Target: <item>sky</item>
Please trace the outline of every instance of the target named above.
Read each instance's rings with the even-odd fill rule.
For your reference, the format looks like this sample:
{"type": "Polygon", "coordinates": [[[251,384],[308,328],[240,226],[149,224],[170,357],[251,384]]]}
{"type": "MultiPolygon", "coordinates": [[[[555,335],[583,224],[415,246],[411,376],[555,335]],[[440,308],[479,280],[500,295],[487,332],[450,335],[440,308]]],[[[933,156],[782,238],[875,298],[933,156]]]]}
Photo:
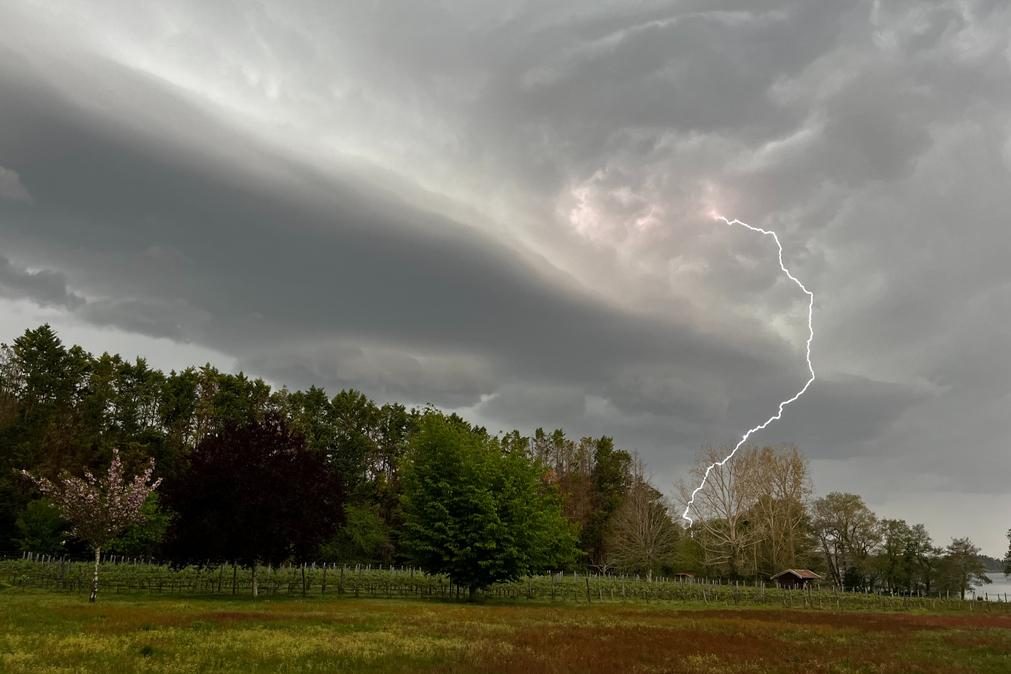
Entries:
{"type": "Polygon", "coordinates": [[[703,446],[731,446],[805,383],[806,296],[780,272],[772,240],[712,219],[714,211],[779,233],[787,266],[815,294],[813,362],[819,379],[755,443],[795,443],[810,459],[816,495],[836,490],[860,493],[879,515],[926,523],[939,545],[966,534],[992,555],[1003,555],[1011,519],[1011,218],[1011,6],[1003,0],[741,0],[472,2],[291,0],[272,2],[1,0],[0,29],[0,342],[48,321],[66,342],[148,359],[165,370],[205,362],[263,377],[276,386],[358,388],[376,399],[442,406],[496,431],[564,427],[571,437],[606,434],[644,458],[658,487],[673,495],[703,446]]]}

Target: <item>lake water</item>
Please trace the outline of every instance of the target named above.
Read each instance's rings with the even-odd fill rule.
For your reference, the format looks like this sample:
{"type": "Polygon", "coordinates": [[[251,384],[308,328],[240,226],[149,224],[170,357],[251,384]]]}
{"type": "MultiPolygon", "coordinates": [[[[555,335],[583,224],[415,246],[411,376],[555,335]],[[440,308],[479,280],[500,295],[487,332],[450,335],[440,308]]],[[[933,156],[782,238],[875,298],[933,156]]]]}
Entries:
{"type": "Polygon", "coordinates": [[[977,596],[982,596],[987,595],[990,600],[996,601],[999,594],[1001,601],[1004,601],[1005,593],[1010,601],[1011,599],[1011,577],[1007,577],[1002,573],[988,573],[987,576],[992,580],[991,584],[975,587],[977,596]]]}

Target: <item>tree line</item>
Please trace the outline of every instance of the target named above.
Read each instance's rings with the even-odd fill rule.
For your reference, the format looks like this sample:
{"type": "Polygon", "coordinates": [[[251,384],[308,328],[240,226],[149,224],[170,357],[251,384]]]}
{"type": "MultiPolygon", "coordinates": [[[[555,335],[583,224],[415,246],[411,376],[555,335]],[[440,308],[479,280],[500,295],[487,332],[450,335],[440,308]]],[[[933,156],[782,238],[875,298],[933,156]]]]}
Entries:
{"type": "MultiPolygon", "coordinates": [[[[786,568],[811,568],[823,574],[829,582],[841,589],[911,595],[954,593],[964,598],[973,585],[989,583],[988,569],[980,549],[967,537],[954,538],[945,546],[936,545],[924,524],[878,517],[858,494],[834,492],[815,499],[806,459],[796,447],[772,448],[743,447],[728,464],[712,472],[705,488],[696,497],[696,528],[692,540],[696,547],[696,557],[704,568],[722,575],[764,577],[786,568]]],[[[704,450],[693,472],[693,480],[700,480],[707,466],[723,458],[725,450],[704,450]]],[[[1005,573],[1011,573],[1011,544],[1004,565],[1005,573]]],[[[689,485],[681,484],[682,500],[688,499],[689,485]]]]}
{"type": "MultiPolygon", "coordinates": [[[[739,578],[768,576],[782,569],[803,566],[820,571],[842,588],[878,588],[907,593],[959,590],[982,577],[978,548],[959,538],[943,549],[934,546],[924,527],[875,517],[857,495],[835,493],[813,500],[806,458],[795,448],[743,448],[735,460],[713,473],[696,502],[697,525],[686,530],[640,460],[607,437],[570,439],[562,430],[497,434],[431,407],[412,409],[397,403],[377,404],[360,392],[274,389],[263,380],[219,371],[210,365],[163,373],[140,358],[133,361],[65,346],[46,324],[0,346],[0,551],[79,555],[94,553],[98,545],[58,487],[87,472],[105,477],[93,478],[97,504],[112,493],[122,502],[141,495],[135,518],[120,513],[115,537],[106,526],[100,545],[106,552],[163,559],[179,563],[230,563],[251,568],[284,562],[407,563],[447,575],[474,594],[487,585],[533,573],[591,567],[597,571],[650,575],[683,572],[739,578]],[[126,469],[150,478],[147,491],[128,491],[126,469]]],[[[720,452],[714,449],[700,456],[699,472],[720,452]]]]}

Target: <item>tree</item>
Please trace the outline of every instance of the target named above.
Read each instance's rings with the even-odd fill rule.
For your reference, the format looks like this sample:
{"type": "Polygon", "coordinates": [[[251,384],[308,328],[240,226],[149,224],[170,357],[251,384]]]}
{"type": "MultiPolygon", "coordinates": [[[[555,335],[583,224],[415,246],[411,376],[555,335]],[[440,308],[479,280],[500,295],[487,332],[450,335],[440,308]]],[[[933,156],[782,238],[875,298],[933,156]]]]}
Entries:
{"type": "Polygon", "coordinates": [[[905,555],[909,566],[912,577],[911,590],[921,589],[929,595],[935,584],[940,552],[935,546],[924,524],[916,524],[910,528],[905,555]]]}
{"type": "Polygon", "coordinates": [[[397,534],[402,528],[400,498],[402,491],[400,468],[410,445],[410,439],[415,431],[420,416],[416,410],[408,410],[402,405],[395,403],[389,403],[382,406],[379,411],[377,432],[374,445],[374,450],[369,462],[370,491],[369,498],[375,504],[386,528],[391,533],[384,555],[385,562],[392,559],[397,540],[397,534]]]}
{"type": "Polygon", "coordinates": [[[333,397],[331,404],[332,414],[333,444],[329,449],[331,462],[336,466],[345,479],[349,492],[359,491],[368,478],[368,460],[376,452],[375,430],[378,423],[379,411],[375,403],[362,393],[354,390],[343,390],[333,397]]]}
{"type": "Polygon", "coordinates": [[[193,451],[187,475],[168,484],[165,493],[166,500],[178,515],[169,537],[169,552],[176,561],[229,561],[250,566],[253,570],[253,595],[257,596],[256,567],[259,563],[276,564],[290,559],[302,562],[317,553],[321,544],[332,537],[343,520],[344,502],[342,481],[321,453],[307,449],[301,435],[291,430],[280,415],[269,413],[260,421],[254,420],[241,425],[230,422],[220,431],[207,435],[193,451]]]}
{"type": "Polygon", "coordinates": [[[612,518],[626,496],[630,482],[631,455],[625,451],[616,449],[611,438],[604,436],[594,441],[593,466],[591,473],[592,494],[590,515],[581,533],[581,547],[588,554],[590,563],[603,568],[607,560],[606,534],[612,518]]]}
{"type": "Polygon", "coordinates": [[[65,348],[51,326],[44,325],[34,330],[27,330],[10,345],[0,345],[0,430],[0,530],[0,548],[9,549],[16,526],[16,519],[32,498],[26,485],[15,476],[18,469],[29,468],[41,475],[54,476],[69,468],[78,469],[94,462],[79,441],[75,407],[85,386],[90,365],[90,356],[79,347],[65,348]]]}
{"type": "Polygon", "coordinates": [[[922,590],[929,593],[934,585],[938,569],[939,551],[934,547],[930,536],[923,524],[909,525],[904,520],[892,519],[882,519],[879,524],[880,544],[874,557],[872,567],[888,590],[895,592],[915,593],[922,590]]]}
{"type": "Polygon", "coordinates": [[[130,526],[107,546],[108,552],[130,556],[139,556],[152,557],[158,553],[166,536],[172,520],[172,514],[162,507],[157,493],[152,493],[147,499],[141,509],[143,517],[141,521],[130,526]]]}
{"type": "Polygon", "coordinates": [[[1009,541],[1009,548],[1007,553],[1004,558],[1003,562],[1004,566],[1004,575],[1011,575],[1011,529],[1009,529],[1007,533],[1007,537],[1009,541]]]}
{"type": "Polygon", "coordinates": [[[97,601],[99,570],[101,550],[126,528],[143,520],[142,508],[149,495],[160,485],[161,479],[151,481],[155,461],[149,460],[146,467],[131,480],[126,479],[118,451],[114,449],[112,461],[105,475],[99,479],[86,471],[83,478],[65,474],[54,481],[22,471],[56,507],[63,518],[71,524],[73,534],[86,542],[94,549],[95,563],[90,602],[97,601]]]}
{"type": "Polygon", "coordinates": [[[821,545],[829,572],[834,582],[840,587],[859,585],[863,576],[861,567],[874,547],[881,540],[877,518],[858,495],[837,492],[833,492],[815,501],[813,507],[813,529],[821,545]]]}
{"type": "Polygon", "coordinates": [[[404,472],[403,516],[404,526],[401,541],[409,558],[430,573],[446,573],[456,585],[468,588],[468,599],[475,599],[477,591],[497,582],[509,581],[567,563],[574,557],[574,534],[561,513],[556,490],[546,482],[541,468],[521,451],[503,452],[498,441],[454,416],[448,417],[431,411],[422,418],[404,472]]]}
{"type": "Polygon", "coordinates": [[[987,584],[991,582],[990,578],[985,574],[986,568],[980,556],[981,549],[968,538],[954,538],[945,550],[945,557],[946,569],[950,579],[956,589],[960,592],[960,596],[964,601],[966,591],[974,584],[987,584]]]}
{"type": "Polygon", "coordinates": [[[883,519],[880,523],[881,542],[880,549],[875,559],[877,569],[887,589],[893,592],[897,591],[910,590],[913,583],[913,574],[912,561],[909,556],[910,547],[913,534],[912,529],[904,520],[892,519],[883,519]]]}
{"type": "Polygon", "coordinates": [[[529,452],[533,459],[546,467],[549,481],[556,485],[561,496],[563,512],[568,521],[572,522],[580,533],[587,527],[593,512],[594,489],[592,476],[593,462],[593,441],[586,437],[577,443],[567,438],[560,428],[547,435],[542,429],[537,429],[530,443],[529,452]]]}
{"type": "MultiPolygon", "coordinates": [[[[755,515],[758,498],[755,478],[751,475],[758,461],[758,453],[753,449],[746,448],[739,451],[732,460],[710,470],[704,488],[696,492],[693,506],[695,526],[698,530],[694,538],[702,548],[705,566],[716,568],[732,577],[738,577],[743,569],[746,552],[762,539],[763,533],[755,515]]],[[[701,483],[708,467],[722,460],[729,450],[710,448],[704,450],[692,472],[692,485],[681,484],[679,488],[683,504],[687,505],[695,486],[701,483]]]]}
{"type": "Polygon", "coordinates": [[[18,533],[17,542],[20,549],[25,552],[31,552],[45,554],[57,554],[62,551],[68,534],[66,530],[67,524],[56,507],[50,502],[44,499],[36,499],[28,503],[25,509],[17,518],[16,525],[18,533]]]}
{"type": "Polygon", "coordinates": [[[321,548],[321,557],[333,561],[370,563],[389,558],[390,536],[389,529],[375,506],[355,504],[348,504],[345,509],[345,522],[336,535],[321,548]]]}
{"type": "Polygon", "coordinates": [[[808,505],[811,489],[807,460],[795,447],[788,447],[778,451],[770,446],[755,450],[746,447],[739,451],[737,458],[749,465],[742,476],[743,488],[755,502],[752,514],[755,527],[759,530],[756,535],[764,569],[771,575],[783,569],[799,566],[800,558],[807,554],[808,505]]]}
{"type": "Polygon", "coordinates": [[[613,517],[608,544],[608,563],[625,571],[645,574],[650,577],[672,563],[676,552],[680,530],[673,520],[663,495],[648,482],[641,460],[635,459],[632,470],[632,483],[622,504],[613,517]]]}

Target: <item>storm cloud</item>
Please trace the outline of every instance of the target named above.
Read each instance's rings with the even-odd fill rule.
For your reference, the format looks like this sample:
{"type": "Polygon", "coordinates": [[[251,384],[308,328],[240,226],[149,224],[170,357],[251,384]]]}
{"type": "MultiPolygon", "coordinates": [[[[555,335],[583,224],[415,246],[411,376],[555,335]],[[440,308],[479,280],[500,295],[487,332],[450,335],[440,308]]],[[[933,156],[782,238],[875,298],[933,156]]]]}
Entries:
{"type": "Polygon", "coordinates": [[[770,240],[711,220],[713,210],[778,231],[788,266],[816,293],[814,361],[819,378],[806,396],[755,441],[797,443],[815,462],[815,486],[861,492],[883,513],[913,519],[941,488],[964,514],[935,530],[938,539],[966,530],[994,554],[1006,525],[1011,349],[1010,213],[1011,209],[1011,8],[995,0],[867,2],[752,1],[472,3],[456,11],[427,1],[339,5],[305,1],[282,3],[54,3],[48,12],[14,1],[0,12],[0,169],[0,337],[8,341],[38,319],[56,322],[68,340],[114,336],[115,344],[158,344],[163,355],[201,349],[280,386],[357,387],[376,397],[457,409],[493,430],[561,425],[574,435],[607,433],[644,457],[664,488],[683,475],[700,445],[731,444],[804,383],[805,298],[779,271],[770,240]],[[842,469],[843,465],[902,472],[903,481],[842,469]],[[997,501],[1005,513],[977,513],[997,501]]]}

